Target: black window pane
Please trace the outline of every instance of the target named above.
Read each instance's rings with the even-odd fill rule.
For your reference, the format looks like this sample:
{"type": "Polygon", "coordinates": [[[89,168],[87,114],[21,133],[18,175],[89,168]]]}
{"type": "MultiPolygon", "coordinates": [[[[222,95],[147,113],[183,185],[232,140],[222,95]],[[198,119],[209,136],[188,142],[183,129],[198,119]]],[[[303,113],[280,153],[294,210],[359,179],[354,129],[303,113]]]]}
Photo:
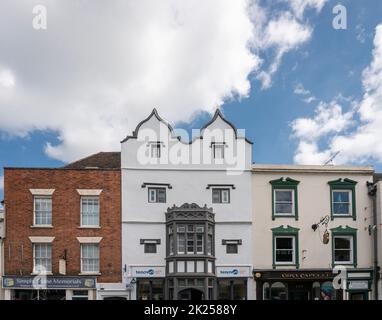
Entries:
{"type": "Polygon", "coordinates": [[[147,253],[155,253],[157,252],[156,248],[156,244],[152,243],[145,243],[144,246],[144,252],[147,253]]]}
{"type": "Polygon", "coordinates": [[[236,244],[227,244],[226,246],[226,250],[227,254],[237,254],[238,252],[238,245],[236,244]]]}
{"type": "Polygon", "coordinates": [[[163,203],[167,202],[166,201],[166,189],[162,188],[158,188],[160,189],[157,189],[157,196],[158,202],[163,203]]]}
{"type": "Polygon", "coordinates": [[[292,200],[292,191],[290,190],[277,190],[275,191],[276,201],[291,202],[292,200]]]}
{"type": "Polygon", "coordinates": [[[333,240],[335,240],[335,249],[350,249],[350,239],[348,238],[343,238],[337,237],[333,240]]]}
{"type": "Polygon", "coordinates": [[[291,238],[276,238],[276,248],[279,249],[292,249],[293,247],[293,239],[291,238]]]}
{"type": "Polygon", "coordinates": [[[213,189],[212,192],[212,202],[215,203],[220,203],[221,201],[221,190],[217,189],[213,189]]]}

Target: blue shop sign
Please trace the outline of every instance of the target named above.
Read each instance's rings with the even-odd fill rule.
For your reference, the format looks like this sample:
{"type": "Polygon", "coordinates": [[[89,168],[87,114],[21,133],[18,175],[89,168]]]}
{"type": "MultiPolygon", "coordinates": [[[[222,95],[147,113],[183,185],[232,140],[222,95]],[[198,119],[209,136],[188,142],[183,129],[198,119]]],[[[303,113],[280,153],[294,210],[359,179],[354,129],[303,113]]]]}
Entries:
{"type": "Polygon", "coordinates": [[[54,276],[4,276],[2,279],[2,287],[6,289],[96,289],[96,277],[54,276]]]}

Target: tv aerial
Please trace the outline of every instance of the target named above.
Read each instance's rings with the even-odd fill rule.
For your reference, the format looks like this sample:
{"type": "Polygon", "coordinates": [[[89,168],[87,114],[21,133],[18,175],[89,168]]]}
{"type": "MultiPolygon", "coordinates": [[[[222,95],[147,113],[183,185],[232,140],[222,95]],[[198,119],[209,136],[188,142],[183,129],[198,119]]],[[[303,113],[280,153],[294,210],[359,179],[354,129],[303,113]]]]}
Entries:
{"type": "Polygon", "coordinates": [[[333,161],[336,156],[341,152],[339,151],[335,152],[324,164],[325,165],[333,165],[333,161]]]}

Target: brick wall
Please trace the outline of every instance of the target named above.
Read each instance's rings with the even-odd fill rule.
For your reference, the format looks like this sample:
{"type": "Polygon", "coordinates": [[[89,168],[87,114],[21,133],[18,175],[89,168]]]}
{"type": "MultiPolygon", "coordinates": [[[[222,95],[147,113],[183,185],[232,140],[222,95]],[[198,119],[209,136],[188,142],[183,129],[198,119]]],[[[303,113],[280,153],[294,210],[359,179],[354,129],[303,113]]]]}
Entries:
{"type": "Polygon", "coordinates": [[[59,258],[67,249],[66,275],[78,275],[80,271],[80,244],[76,237],[102,237],[100,244],[100,270],[102,275],[98,277],[98,282],[121,282],[121,177],[120,170],[99,170],[85,169],[81,170],[63,169],[22,169],[4,168],[4,196],[6,212],[6,236],[4,248],[5,275],[30,275],[33,269],[33,246],[28,236],[54,236],[55,238],[52,244],[52,270],[54,275],[58,275],[59,258]],[[100,229],[80,229],[80,196],[75,189],[102,189],[100,196],[100,229]],[[33,196],[28,189],[55,189],[52,198],[52,220],[53,228],[32,228],[33,222],[33,196]]]}

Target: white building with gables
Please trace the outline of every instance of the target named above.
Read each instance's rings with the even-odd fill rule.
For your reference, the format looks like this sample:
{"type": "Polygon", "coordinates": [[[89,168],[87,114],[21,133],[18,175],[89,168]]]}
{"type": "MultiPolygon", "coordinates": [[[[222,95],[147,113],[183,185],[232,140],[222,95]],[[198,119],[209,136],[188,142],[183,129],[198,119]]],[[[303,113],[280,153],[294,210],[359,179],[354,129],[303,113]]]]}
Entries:
{"type": "Polygon", "coordinates": [[[254,299],[254,292],[252,274],[252,210],[251,165],[252,145],[218,110],[210,121],[200,130],[200,134],[189,142],[175,136],[172,127],[158,115],[155,108],[148,117],[138,124],[133,134],[122,141],[121,156],[122,194],[122,259],[124,274],[124,281],[131,292],[131,299],[254,299]]]}

